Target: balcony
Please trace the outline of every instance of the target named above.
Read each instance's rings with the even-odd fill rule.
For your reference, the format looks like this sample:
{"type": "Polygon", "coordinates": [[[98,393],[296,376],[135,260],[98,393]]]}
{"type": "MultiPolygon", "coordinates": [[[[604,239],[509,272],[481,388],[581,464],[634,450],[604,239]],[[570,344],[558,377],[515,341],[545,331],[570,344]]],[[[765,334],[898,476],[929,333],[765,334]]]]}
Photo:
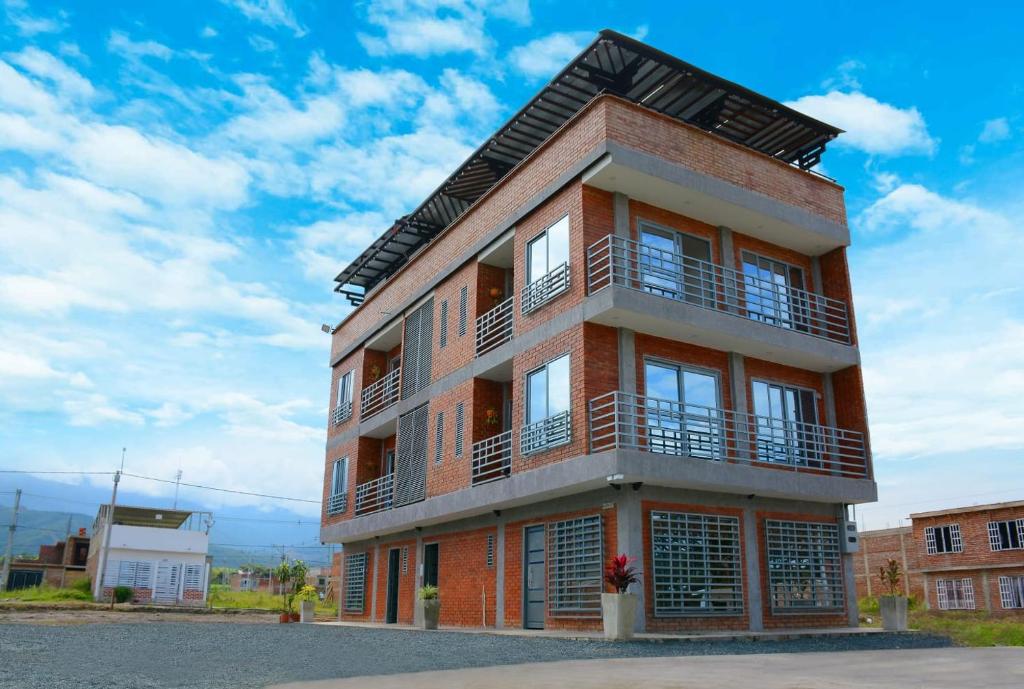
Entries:
{"type": "Polygon", "coordinates": [[[369,386],[363,389],[361,395],[361,419],[366,419],[394,405],[399,399],[400,388],[399,384],[401,367],[396,367],[395,369],[369,386]]]}
{"type": "Polygon", "coordinates": [[[360,516],[389,509],[393,506],[394,483],[394,474],[393,473],[356,485],[355,508],[355,515],[360,516]]]}
{"type": "Polygon", "coordinates": [[[526,455],[567,444],[571,441],[571,416],[570,411],[564,411],[528,425],[523,426],[520,433],[520,453],[526,455]]]}
{"type": "Polygon", "coordinates": [[[332,422],[334,426],[340,425],[351,418],[353,407],[352,401],[348,401],[337,406],[332,410],[331,415],[332,422]]]}
{"type": "Polygon", "coordinates": [[[838,428],[687,404],[616,391],[592,399],[589,404],[590,420],[590,448],[592,453],[615,449],[630,449],[661,454],[678,455],[719,462],[739,463],[792,470],[798,472],[839,476],[850,478],[867,478],[867,454],[863,433],[838,428]]]}
{"type": "Polygon", "coordinates": [[[472,450],[471,477],[472,486],[508,477],[511,472],[512,440],[512,431],[510,430],[474,443],[472,450]]]}
{"type": "Polygon", "coordinates": [[[348,493],[341,493],[339,494],[331,495],[328,499],[326,509],[327,515],[332,515],[344,513],[347,509],[348,501],[348,493]]]}
{"type": "Polygon", "coordinates": [[[513,335],[514,313],[513,298],[510,297],[476,319],[476,356],[479,356],[511,340],[513,335]]]}
{"type": "Polygon", "coordinates": [[[535,310],[561,294],[567,292],[570,286],[570,268],[568,263],[563,263],[542,277],[527,285],[523,288],[521,296],[521,313],[525,315],[535,310]]]}
{"type": "Polygon", "coordinates": [[[847,306],[844,302],[803,290],[779,284],[729,268],[642,244],[634,240],[609,235],[588,247],[588,292],[592,294],[609,285],[615,285],[679,301],[843,344],[851,344],[850,325],[847,306]]]}

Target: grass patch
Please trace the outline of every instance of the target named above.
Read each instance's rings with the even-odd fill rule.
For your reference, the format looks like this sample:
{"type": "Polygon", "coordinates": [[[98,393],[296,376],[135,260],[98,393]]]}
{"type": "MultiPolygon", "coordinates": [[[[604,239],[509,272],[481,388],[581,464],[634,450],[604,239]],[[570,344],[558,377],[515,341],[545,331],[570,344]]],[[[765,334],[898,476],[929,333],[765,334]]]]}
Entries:
{"type": "MultiPolygon", "coordinates": [[[[976,647],[1005,646],[1024,646],[1024,617],[994,616],[985,611],[927,611],[922,609],[911,599],[909,619],[909,628],[923,632],[945,636],[951,639],[956,645],[976,647]]],[[[876,597],[860,599],[859,606],[862,626],[875,627],[882,626],[876,597]]]]}
{"type": "Polygon", "coordinates": [[[29,602],[85,601],[92,601],[92,596],[88,590],[83,591],[80,587],[68,588],[58,588],[43,584],[36,587],[0,592],[0,600],[13,600],[29,602]]]}
{"type": "MultiPolygon", "coordinates": [[[[220,585],[212,585],[208,599],[210,607],[215,608],[267,610],[277,612],[281,610],[282,602],[282,596],[260,591],[231,591],[228,587],[220,585]]],[[[316,607],[316,615],[321,616],[337,616],[337,604],[330,601],[319,601],[316,607]]]]}

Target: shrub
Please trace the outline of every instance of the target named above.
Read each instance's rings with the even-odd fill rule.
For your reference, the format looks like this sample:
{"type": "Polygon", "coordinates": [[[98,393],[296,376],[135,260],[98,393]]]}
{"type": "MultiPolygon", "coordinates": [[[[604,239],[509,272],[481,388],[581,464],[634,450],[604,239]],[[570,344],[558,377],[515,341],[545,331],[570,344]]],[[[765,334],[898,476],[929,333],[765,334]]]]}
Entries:
{"type": "Polygon", "coordinates": [[[639,582],[639,573],[630,563],[634,561],[625,554],[622,554],[617,557],[613,557],[606,569],[605,574],[605,581],[618,593],[626,593],[630,585],[639,582]]]}
{"type": "Polygon", "coordinates": [[[115,601],[118,603],[122,603],[130,601],[133,595],[133,591],[132,587],[122,586],[115,587],[113,592],[115,601]]]}
{"type": "Polygon", "coordinates": [[[879,577],[884,586],[888,589],[888,596],[899,596],[899,585],[902,578],[902,573],[900,565],[898,561],[890,558],[885,566],[880,567],[879,572],[879,577]]]}
{"type": "Polygon", "coordinates": [[[438,599],[439,595],[439,590],[437,586],[431,585],[424,585],[418,589],[418,598],[425,601],[438,599]]]}
{"type": "Polygon", "coordinates": [[[81,579],[80,579],[71,584],[69,588],[75,591],[91,594],[92,590],[92,585],[91,578],[86,577],[81,579]]]}

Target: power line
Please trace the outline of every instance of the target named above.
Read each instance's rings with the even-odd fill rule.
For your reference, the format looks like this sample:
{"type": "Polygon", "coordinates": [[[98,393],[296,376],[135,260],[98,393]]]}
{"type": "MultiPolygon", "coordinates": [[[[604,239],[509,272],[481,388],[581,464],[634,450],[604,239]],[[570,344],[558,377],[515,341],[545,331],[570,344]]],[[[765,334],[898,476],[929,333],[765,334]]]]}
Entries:
{"type": "Polygon", "coordinates": [[[0,473],[11,474],[62,474],[85,475],[112,475],[116,472],[110,471],[69,471],[37,470],[22,470],[0,469],[0,473]]]}
{"type": "Polygon", "coordinates": [[[301,549],[313,549],[330,548],[332,545],[298,545],[276,544],[245,544],[223,543],[210,543],[209,546],[235,547],[238,548],[278,548],[301,549]]]}
{"type": "MultiPolygon", "coordinates": [[[[180,482],[180,485],[190,487],[227,493],[257,497],[314,504],[321,504],[321,501],[293,497],[273,495],[208,486],[204,485],[180,482]]],[[[122,473],[123,476],[170,484],[178,483],[177,481],[126,473],[122,473]]]]}

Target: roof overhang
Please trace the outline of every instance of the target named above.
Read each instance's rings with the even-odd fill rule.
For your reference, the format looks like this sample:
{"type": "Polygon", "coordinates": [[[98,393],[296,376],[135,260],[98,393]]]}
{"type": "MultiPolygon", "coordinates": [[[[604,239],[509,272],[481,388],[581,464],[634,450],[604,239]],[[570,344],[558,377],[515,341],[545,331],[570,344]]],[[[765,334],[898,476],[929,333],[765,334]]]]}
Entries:
{"type": "Polygon", "coordinates": [[[112,525],[136,526],[177,529],[192,515],[191,511],[152,508],[117,505],[114,509],[112,525]]]}
{"type": "Polygon", "coordinates": [[[412,255],[465,213],[469,208],[599,94],[610,93],[807,171],[819,162],[827,143],[842,131],[741,86],[718,77],[652,47],[611,30],[604,30],[545,87],[481,146],[416,209],[400,219],[336,277],[337,290],[358,306],[368,291],[400,269],[412,255]]]}

